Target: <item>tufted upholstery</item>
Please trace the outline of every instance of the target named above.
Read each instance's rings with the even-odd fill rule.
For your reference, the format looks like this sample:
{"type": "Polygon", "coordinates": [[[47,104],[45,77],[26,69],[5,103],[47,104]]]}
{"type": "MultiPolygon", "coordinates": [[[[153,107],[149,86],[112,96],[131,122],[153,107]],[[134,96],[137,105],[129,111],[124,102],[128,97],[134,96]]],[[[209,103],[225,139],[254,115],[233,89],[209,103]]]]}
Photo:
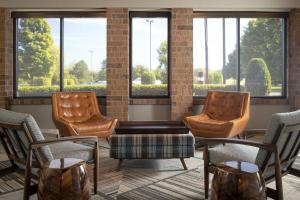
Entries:
{"type": "Polygon", "coordinates": [[[105,117],[100,113],[95,92],[58,92],[52,94],[52,105],[53,119],[62,136],[76,135],[80,135],[97,136],[103,138],[109,137],[114,129],[118,119],[109,119],[105,117]]]}
{"type": "Polygon", "coordinates": [[[209,91],[207,96],[206,103],[201,114],[199,115],[186,117],[184,120],[185,122],[190,128],[192,132],[195,136],[204,137],[232,137],[240,134],[243,132],[247,125],[249,118],[250,97],[249,93],[233,92],[213,91],[209,91]]]}

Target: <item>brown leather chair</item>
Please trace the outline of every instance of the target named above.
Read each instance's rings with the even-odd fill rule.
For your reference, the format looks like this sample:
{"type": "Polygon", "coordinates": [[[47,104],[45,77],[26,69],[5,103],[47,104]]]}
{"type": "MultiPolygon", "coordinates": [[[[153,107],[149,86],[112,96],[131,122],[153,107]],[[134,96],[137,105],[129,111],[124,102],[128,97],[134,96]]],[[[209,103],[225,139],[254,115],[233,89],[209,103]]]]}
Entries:
{"type": "Polygon", "coordinates": [[[232,137],[240,135],[245,129],[248,123],[250,111],[249,112],[250,102],[250,94],[248,93],[235,92],[213,91],[208,91],[206,102],[202,112],[200,115],[186,117],[184,121],[190,129],[194,136],[198,137],[221,138],[232,137]]]}
{"type": "Polygon", "coordinates": [[[61,135],[64,136],[82,135],[87,136],[96,136],[99,138],[108,138],[112,133],[117,123],[118,119],[112,119],[105,117],[100,113],[95,92],[58,92],[52,94],[52,114],[53,120],[56,126],[59,130],[61,135]]]}

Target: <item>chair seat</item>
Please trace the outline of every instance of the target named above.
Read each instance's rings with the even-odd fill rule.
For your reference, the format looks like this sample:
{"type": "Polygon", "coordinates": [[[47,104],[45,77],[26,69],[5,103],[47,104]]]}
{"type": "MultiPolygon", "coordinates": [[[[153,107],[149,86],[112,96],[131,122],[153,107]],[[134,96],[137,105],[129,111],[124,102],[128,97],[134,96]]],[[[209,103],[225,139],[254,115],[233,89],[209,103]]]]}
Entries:
{"type": "Polygon", "coordinates": [[[93,160],[93,148],[88,146],[72,142],[64,142],[60,143],[57,143],[49,145],[50,148],[54,159],[65,158],[74,158],[81,159],[85,161],[88,161],[93,160]]]}
{"type": "Polygon", "coordinates": [[[193,133],[195,136],[206,137],[221,137],[227,134],[230,130],[233,124],[229,121],[224,121],[212,119],[208,116],[204,114],[199,115],[191,117],[187,117],[186,119],[191,128],[193,133]]]}
{"type": "Polygon", "coordinates": [[[225,146],[223,145],[219,145],[213,148],[209,148],[209,158],[211,163],[215,165],[222,162],[231,161],[242,161],[246,162],[255,163],[259,148],[255,147],[237,144],[225,144],[225,146]]]}
{"type": "Polygon", "coordinates": [[[111,119],[107,120],[101,120],[97,118],[93,118],[83,122],[78,122],[72,123],[72,127],[81,135],[90,135],[99,136],[99,134],[105,134],[110,135],[113,127],[114,120],[111,119]]]}

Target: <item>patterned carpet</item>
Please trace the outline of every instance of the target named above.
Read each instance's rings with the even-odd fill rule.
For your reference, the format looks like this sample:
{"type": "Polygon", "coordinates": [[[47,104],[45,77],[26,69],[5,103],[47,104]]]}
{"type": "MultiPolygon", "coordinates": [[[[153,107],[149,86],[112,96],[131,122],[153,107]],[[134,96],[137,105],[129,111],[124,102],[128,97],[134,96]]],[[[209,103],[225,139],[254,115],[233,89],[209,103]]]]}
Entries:
{"type": "MultiPolygon", "coordinates": [[[[182,166],[179,159],[161,160],[125,160],[120,170],[118,170],[118,161],[109,158],[109,150],[103,146],[100,150],[100,175],[98,185],[98,195],[93,195],[91,200],[100,200],[105,199],[109,200],[114,199],[204,199],[203,172],[202,152],[198,150],[195,157],[185,160],[189,170],[183,170],[182,166]]],[[[13,200],[22,199],[22,191],[23,175],[17,174],[10,174],[0,178],[0,199],[13,200]]],[[[300,198],[300,179],[290,175],[288,175],[283,178],[284,192],[285,199],[292,200],[300,198]]],[[[298,159],[296,165],[300,168],[300,159],[298,159]]],[[[7,164],[7,162],[1,162],[0,167],[7,164]]],[[[31,199],[35,200],[37,196],[32,196],[31,199]]]]}

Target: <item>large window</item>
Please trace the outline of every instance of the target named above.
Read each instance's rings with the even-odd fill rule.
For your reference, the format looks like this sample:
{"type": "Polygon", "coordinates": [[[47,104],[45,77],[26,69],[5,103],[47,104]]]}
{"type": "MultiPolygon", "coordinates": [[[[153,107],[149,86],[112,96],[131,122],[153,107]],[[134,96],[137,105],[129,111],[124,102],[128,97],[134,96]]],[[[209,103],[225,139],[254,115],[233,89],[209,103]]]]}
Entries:
{"type": "Polygon", "coordinates": [[[131,72],[130,81],[131,85],[130,90],[131,97],[169,97],[169,84],[168,64],[169,58],[168,54],[169,50],[169,43],[168,39],[169,31],[169,13],[160,13],[130,12],[131,37],[130,39],[131,45],[130,56],[131,72]]]}
{"type": "Polygon", "coordinates": [[[83,13],[70,17],[70,13],[65,13],[60,16],[58,13],[49,13],[39,16],[35,14],[23,13],[14,13],[15,31],[15,56],[14,60],[15,64],[15,68],[14,93],[15,97],[33,97],[50,96],[53,91],[64,91],[95,90],[98,96],[104,96],[106,93],[106,18],[98,13],[88,13],[87,17],[83,13]]]}
{"type": "Polygon", "coordinates": [[[194,19],[193,24],[193,38],[194,54],[193,58],[194,68],[194,81],[193,96],[205,96],[208,90],[246,91],[250,92],[252,97],[284,97],[286,93],[285,80],[285,18],[284,14],[274,13],[268,13],[243,16],[235,16],[231,14],[224,17],[219,13],[215,14],[211,13],[202,14],[198,13],[194,19]]]}

